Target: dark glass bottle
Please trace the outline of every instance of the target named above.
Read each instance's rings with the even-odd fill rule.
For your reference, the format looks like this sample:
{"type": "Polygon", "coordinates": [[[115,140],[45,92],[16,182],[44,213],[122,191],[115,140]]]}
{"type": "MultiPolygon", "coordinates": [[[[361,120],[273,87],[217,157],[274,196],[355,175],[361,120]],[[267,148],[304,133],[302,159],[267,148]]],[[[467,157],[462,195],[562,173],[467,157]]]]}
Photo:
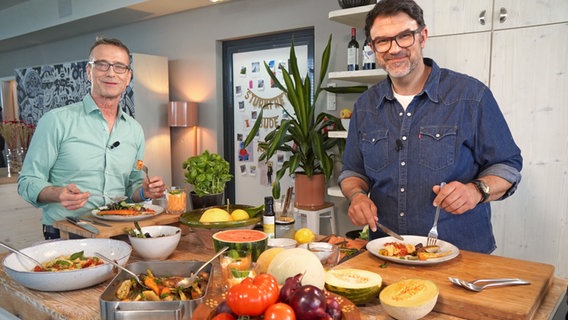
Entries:
{"type": "Polygon", "coordinates": [[[273,198],[272,196],[268,196],[264,198],[264,203],[263,226],[263,230],[267,235],[268,239],[276,237],[275,236],[275,214],[273,206],[273,198]]]}
{"type": "Polygon", "coordinates": [[[376,62],[373,49],[372,49],[368,40],[366,40],[363,47],[362,52],[362,69],[365,70],[371,70],[376,68],[376,62]]]}
{"type": "Polygon", "coordinates": [[[359,70],[359,44],[356,39],[356,28],[352,28],[351,31],[351,39],[349,43],[348,42],[347,53],[347,69],[348,71],[352,71],[359,70]]]}

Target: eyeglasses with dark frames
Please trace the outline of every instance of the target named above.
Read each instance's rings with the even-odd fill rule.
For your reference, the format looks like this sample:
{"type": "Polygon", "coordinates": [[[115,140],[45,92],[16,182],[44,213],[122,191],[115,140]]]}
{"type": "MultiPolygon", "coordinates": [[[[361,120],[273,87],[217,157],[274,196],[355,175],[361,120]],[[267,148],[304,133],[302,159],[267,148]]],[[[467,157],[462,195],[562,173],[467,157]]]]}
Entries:
{"type": "Polygon", "coordinates": [[[112,64],[105,61],[99,60],[95,60],[97,61],[89,61],[89,64],[93,65],[96,70],[105,72],[109,70],[111,66],[112,66],[115,73],[119,74],[123,74],[129,70],[132,69],[127,65],[119,63],[112,64]]]}
{"type": "Polygon", "coordinates": [[[393,37],[378,37],[372,40],[372,44],[375,51],[379,53],[383,53],[387,52],[391,49],[393,39],[400,48],[407,48],[411,46],[415,43],[415,34],[420,32],[423,30],[423,26],[413,31],[404,31],[393,37]]]}

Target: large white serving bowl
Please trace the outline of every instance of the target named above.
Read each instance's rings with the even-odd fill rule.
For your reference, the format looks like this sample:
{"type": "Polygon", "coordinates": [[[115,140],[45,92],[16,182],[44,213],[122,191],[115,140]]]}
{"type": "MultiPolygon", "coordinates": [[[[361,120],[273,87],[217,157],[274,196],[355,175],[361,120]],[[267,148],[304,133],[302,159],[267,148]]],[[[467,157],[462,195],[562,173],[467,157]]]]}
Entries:
{"type": "MultiPolygon", "coordinates": [[[[96,285],[113,277],[113,266],[107,263],[100,265],[83,269],[57,272],[33,272],[34,264],[25,257],[12,253],[5,258],[3,264],[4,271],[16,281],[29,288],[41,291],[67,291],[80,289],[96,285]]],[[[124,266],[130,257],[132,250],[129,244],[124,241],[109,239],[77,239],[46,242],[20,250],[40,262],[45,262],[60,256],[70,255],[76,252],[84,251],[84,256],[93,257],[95,252],[102,254],[124,266]]]]}
{"type": "MultiPolygon", "coordinates": [[[[180,242],[181,234],[181,230],[179,227],[164,225],[160,225],[156,226],[152,226],[142,227],[141,230],[143,234],[149,234],[152,238],[140,238],[129,235],[130,242],[133,248],[139,256],[146,260],[165,260],[174,252],[180,242]]],[[[135,230],[138,235],[140,233],[135,230]]]]}

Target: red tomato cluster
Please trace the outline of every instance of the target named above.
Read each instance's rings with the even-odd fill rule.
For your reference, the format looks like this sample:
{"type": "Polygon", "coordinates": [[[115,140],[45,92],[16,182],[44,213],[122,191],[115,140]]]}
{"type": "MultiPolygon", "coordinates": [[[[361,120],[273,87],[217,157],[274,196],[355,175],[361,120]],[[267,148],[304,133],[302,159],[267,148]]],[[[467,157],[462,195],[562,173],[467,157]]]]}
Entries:
{"type": "Polygon", "coordinates": [[[287,279],[283,287],[279,289],[277,281],[274,276],[267,274],[260,274],[253,278],[247,278],[240,283],[230,288],[226,295],[226,300],[217,307],[216,316],[211,320],[234,320],[239,316],[260,317],[265,320],[294,320],[298,319],[329,320],[338,320],[342,317],[339,303],[332,298],[326,298],[323,291],[311,285],[301,286],[302,274],[287,279]]]}
{"type": "Polygon", "coordinates": [[[265,274],[260,274],[253,278],[246,278],[240,283],[230,288],[226,295],[226,303],[233,314],[227,312],[219,313],[212,320],[235,320],[234,314],[238,316],[258,316],[262,315],[265,320],[297,320],[294,311],[288,304],[278,302],[280,291],[277,281],[273,275],[265,274]]]}

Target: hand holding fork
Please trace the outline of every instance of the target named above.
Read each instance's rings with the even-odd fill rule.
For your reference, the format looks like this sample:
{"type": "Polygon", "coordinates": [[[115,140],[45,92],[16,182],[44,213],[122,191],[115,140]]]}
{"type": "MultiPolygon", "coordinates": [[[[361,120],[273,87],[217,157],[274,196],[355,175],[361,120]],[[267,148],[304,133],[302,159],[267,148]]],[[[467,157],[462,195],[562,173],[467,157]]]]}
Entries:
{"type": "Polygon", "coordinates": [[[139,170],[143,170],[146,176],[146,178],[148,182],[148,184],[150,184],[150,180],[149,178],[147,165],[146,167],[144,163],[142,160],[137,160],[136,168],[139,170]]]}
{"type": "MultiPolygon", "coordinates": [[[[437,224],[441,207],[441,203],[437,206],[433,225],[428,234],[427,242],[427,246],[432,246],[436,245],[438,236],[437,228],[437,224]]],[[[440,183],[440,191],[445,186],[445,182],[440,183]]]]}

